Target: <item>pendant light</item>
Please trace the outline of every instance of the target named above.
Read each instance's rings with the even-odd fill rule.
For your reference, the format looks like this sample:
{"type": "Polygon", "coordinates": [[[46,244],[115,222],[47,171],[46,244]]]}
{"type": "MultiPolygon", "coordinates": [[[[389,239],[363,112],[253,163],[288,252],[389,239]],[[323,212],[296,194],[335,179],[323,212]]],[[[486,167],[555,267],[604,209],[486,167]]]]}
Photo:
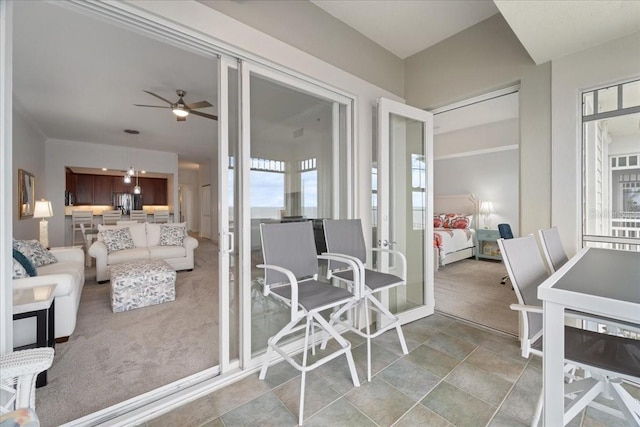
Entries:
{"type": "MultiPolygon", "coordinates": [[[[124,183],[129,185],[132,181],[132,177],[136,174],[136,185],[134,188],[134,194],[140,194],[141,190],[138,184],[137,173],[133,166],[129,166],[124,176],[124,183]]],[[[133,129],[125,129],[124,132],[128,135],[128,145],[127,150],[132,149],[132,141],[133,135],[138,135],[141,133],[137,130],[133,129]]]]}
{"type": "Polygon", "coordinates": [[[138,174],[136,171],[136,185],[134,187],[134,194],[141,194],[141,188],[138,184],[138,174]]]}

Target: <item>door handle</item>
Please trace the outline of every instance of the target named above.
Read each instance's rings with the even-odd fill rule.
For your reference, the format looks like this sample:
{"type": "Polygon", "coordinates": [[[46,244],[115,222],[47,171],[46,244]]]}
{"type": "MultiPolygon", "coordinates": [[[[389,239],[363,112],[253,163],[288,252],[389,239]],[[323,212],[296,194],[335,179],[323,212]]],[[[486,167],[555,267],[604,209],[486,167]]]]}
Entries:
{"type": "Polygon", "coordinates": [[[383,247],[387,247],[389,244],[388,240],[379,240],[378,243],[378,245],[383,247]]]}

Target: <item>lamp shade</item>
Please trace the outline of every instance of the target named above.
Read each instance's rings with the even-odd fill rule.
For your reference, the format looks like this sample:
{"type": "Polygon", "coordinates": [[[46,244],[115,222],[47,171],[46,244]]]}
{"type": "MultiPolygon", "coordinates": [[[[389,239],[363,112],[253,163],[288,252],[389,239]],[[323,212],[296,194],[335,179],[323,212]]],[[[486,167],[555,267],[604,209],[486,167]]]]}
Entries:
{"type": "Polygon", "coordinates": [[[487,215],[493,213],[494,211],[493,207],[492,202],[488,201],[483,201],[480,208],[480,213],[484,215],[487,215]]]}
{"type": "Polygon", "coordinates": [[[36,218],[48,218],[53,216],[52,206],[50,201],[47,201],[43,199],[35,202],[34,212],[33,217],[36,218]]]}

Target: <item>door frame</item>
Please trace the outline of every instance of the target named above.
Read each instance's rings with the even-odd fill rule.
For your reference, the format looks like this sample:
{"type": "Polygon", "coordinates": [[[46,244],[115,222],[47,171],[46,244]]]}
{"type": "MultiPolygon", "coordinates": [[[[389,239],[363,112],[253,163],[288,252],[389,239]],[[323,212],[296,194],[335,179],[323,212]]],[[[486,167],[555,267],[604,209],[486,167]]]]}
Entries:
{"type": "MultiPolygon", "coordinates": [[[[378,208],[378,229],[377,237],[379,241],[390,241],[389,220],[392,205],[389,199],[390,191],[390,160],[388,155],[390,142],[390,115],[393,114],[411,119],[423,123],[423,149],[426,165],[425,188],[426,193],[425,198],[426,203],[424,217],[424,255],[422,260],[424,267],[424,291],[425,304],[396,314],[400,319],[402,324],[408,323],[433,314],[435,309],[434,288],[433,231],[433,222],[429,219],[433,217],[433,114],[429,112],[380,96],[377,103],[378,111],[378,134],[377,172],[378,182],[377,192],[378,208]]],[[[391,272],[389,256],[383,253],[379,258],[378,265],[382,272],[391,272]]],[[[389,290],[381,293],[381,302],[388,307],[390,302],[389,290]]],[[[373,246],[378,242],[372,242],[373,246]]]]}

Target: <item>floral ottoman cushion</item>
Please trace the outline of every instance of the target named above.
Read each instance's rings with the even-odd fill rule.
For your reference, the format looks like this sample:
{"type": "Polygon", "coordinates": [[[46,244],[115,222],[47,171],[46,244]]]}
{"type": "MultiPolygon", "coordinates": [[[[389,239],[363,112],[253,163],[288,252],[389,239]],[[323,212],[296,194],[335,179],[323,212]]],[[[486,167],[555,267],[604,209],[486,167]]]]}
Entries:
{"type": "Polygon", "coordinates": [[[114,313],[145,307],[175,300],[175,291],[176,271],[164,261],[159,259],[133,261],[115,265],[110,268],[111,278],[111,306],[114,313]]]}

